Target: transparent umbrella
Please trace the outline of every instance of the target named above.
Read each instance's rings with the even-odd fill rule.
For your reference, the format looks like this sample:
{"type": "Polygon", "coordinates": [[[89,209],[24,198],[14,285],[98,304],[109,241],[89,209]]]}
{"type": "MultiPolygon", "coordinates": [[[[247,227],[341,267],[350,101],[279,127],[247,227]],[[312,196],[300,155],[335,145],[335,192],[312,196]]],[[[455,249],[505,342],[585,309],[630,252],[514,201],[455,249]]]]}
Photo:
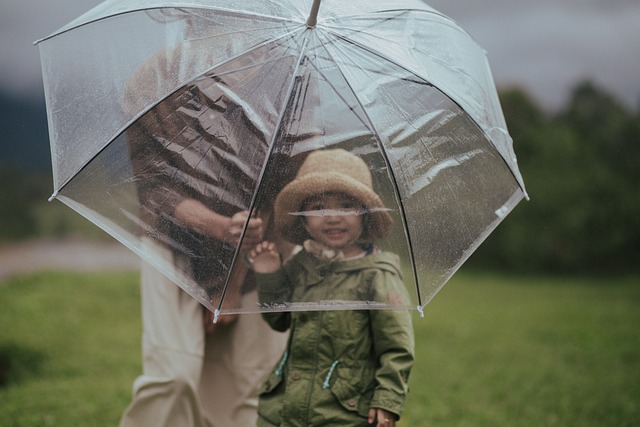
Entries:
{"type": "MultiPolygon", "coordinates": [[[[281,188],[294,177],[301,162],[312,151],[341,148],[365,160],[371,173],[373,186],[393,221],[391,232],[377,245],[401,258],[405,283],[412,299],[408,306],[421,311],[484,239],[526,195],[485,53],[455,22],[418,0],[319,1],[241,2],[225,0],[156,1],[150,0],[108,0],[38,43],[42,61],[53,165],[54,197],[89,219],[132,250],[217,314],[262,311],[266,307],[240,307],[237,296],[251,288],[243,252],[255,237],[255,218],[260,218],[268,237],[278,239],[271,229],[273,201],[281,188]],[[185,209],[192,214],[206,212],[211,220],[185,220],[185,209]],[[222,233],[219,223],[235,224],[235,233],[222,233]]],[[[330,297],[310,304],[288,301],[277,310],[336,309],[330,297]]],[[[386,301],[340,301],[340,308],[388,308],[386,301]]]]}

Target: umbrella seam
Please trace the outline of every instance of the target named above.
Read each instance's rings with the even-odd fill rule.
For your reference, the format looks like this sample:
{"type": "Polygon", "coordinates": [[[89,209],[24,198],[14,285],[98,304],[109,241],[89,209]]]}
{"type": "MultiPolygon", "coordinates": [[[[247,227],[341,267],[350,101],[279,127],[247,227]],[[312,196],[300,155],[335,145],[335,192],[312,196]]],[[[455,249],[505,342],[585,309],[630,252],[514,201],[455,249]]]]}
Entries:
{"type": "Polygon", "coordinates": [[[396,177],[392,170],[390,161],[385,150],[381,136],[361,100],[353,88],[349,80],[338,63],[335,60],[331,52],[323,45],[322,46],[336,65],[337,69],[344,79],[361,109],[362,109],[365,117],[371,129],[374,133],[375,138],[378,143],[389,172],[390,177],[393,184],[399,205],[404,228],[407,232],[406,233],[407,242],[409,247],[409,255],[412,267],[415,283],[418,302],[418,307],[422,306],[419,284],[415,262],[413,255],[413,246],[407,226],[407,219],[405,210],[400,193],[396,177]]]}
{"type": "MultiPolygon", "coordinates": [[[[462,111],[466,111],[459,102],[439,87],[430,82],[425,76],[397,62],[386,57],[380,52],[378,50],[353,40],[346,36],[327,28],[327,31],[334,35],[334,36],[344,40],[368,52],[377,56],[382,59],[391,63],[417,77],[427,84],[440,92],[459,107],[462,111]]],[[[487,131],[497,127],[494,127],[485,131],[473,117],[469,116],[469,118],[478,128],[495,149],[498,154],[505,164],[523,193],[528,200],[528,196],[523,184],[516,173],[512,169],[508,161],[499,149],[494,144],[491,138],[488,137],[487,131]]]]}
{"type": "MultiPolygon", "coordinates": [[[[242,13],[242,11],[215,7],[206,7],[205,5],[189,4],[186,5],[182,4],[178,7],[169,4],[162,6],[138,8],[114,13],[94,18],[88,21],[76,24],[68,28],[64,28],[33,42],[34,46],[48,40],[66,33],[91,24],[119,16],[140,12],[155,10],[165,9],[169,8],[174,9],[197,9],[213,11],[229,12],[242,17],[253,18],[258,17],[277,22],[286,22],[297,23],[297,21],[270,15],[242,13]]],[[[304,26],[304,19],[299,22],[304,26]]]]}
{"type": "Polygon", "coordinates": [[[281,39],[306,29],[306,27],[301,27],[293,31],[288,32],[277,37],[264,41],[237,55],[224,61],[218,63],[208,68],[194,77],[179,83],[157,101],[151,104],[123,125],[119,131],[114,133],[114,136],[108,139],[106,143],[99,148],[87,161],[67,178],[58,188],[54,188],[54,193],[49,200],[52,200],[83,170],[111,144],[121,135],[134,123],[151,110],[181,88],[196,81],[203,76],[217,68],[227,64],[247,54],[268,44],[273,43],[281,39]]]}
{"type": "MultiPolygon", "coordinates": [[[[271,157],[275,147],[275,141],[278,136],[286,111],[286,106],[293,94],[293,90],[298,72],[306,49],[308,39],[305,38],[302,45],[294,71],[291,75],[292,76],[287,93],[286,101],[281,111],[270,142],[268,151],[259,176],[257,180],[258,184],[251,201],[248,211],[253,212],[257,198],[267,167],[268,162],[271,157]]],[[[240,239],[231,262],[232,267],[238,258],[243,239],[245,235],[248,225],[248,220],[244,225],[240,235],[240,239]]],[[[229,273],[225,281],[218,306],[216,310],[221,312],[223,302],[228,289],[231,275],[229,273]]]]}

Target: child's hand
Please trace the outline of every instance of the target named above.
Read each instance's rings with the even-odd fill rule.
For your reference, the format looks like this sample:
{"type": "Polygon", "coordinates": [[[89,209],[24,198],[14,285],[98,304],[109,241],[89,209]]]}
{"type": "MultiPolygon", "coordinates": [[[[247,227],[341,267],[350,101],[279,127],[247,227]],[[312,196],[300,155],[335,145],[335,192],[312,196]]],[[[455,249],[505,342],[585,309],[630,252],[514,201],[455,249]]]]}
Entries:
{"type": "Polygon", "coordinates": [[[370,408],[369,412],[368,421],[369,424],[375,424],[376,427],[395,427],[395,415],[392,413],[380,408],[370,408]]]}
{"type": "Polygon", "coordinates": [[[265,241],[256,245],[249,253],[249,257],[252,261],[252,266],[255,271],[259,273],[272,273],[278,271],[281,266],[281,258],[274,243],[265,241]]]}

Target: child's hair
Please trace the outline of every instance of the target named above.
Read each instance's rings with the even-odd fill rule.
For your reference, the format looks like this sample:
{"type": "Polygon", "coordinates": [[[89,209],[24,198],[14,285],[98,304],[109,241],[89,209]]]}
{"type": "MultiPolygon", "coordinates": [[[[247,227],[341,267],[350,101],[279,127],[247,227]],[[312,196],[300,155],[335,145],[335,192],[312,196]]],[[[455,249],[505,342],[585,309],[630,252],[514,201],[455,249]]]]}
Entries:
{"type": "Polygon", "coordinates": [[[372,242],[384,237],[391,231],[392,219],[379,196],[373,190],[372,179],[369,167],[361,158],[342,149],[316,150],[308,155],[297,173],[296,178],[284,187],[277,197],[275,203],[275,223],[278,231],[284,238],[293,243],[300,244],[308,237],[302,222],[303,215],[301,211],[304,202],[313,196],[325,193],[343,193],[359,201],[367,211],[363,219],[364,229],[361,239],[364,242],[372,242]]]}

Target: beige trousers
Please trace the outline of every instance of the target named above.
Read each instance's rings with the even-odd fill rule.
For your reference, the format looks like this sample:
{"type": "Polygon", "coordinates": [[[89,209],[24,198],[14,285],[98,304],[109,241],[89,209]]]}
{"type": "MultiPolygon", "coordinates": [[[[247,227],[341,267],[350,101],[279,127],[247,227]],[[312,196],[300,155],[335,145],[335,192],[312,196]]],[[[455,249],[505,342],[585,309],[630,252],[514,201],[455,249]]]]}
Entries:
{"type": "MultiPolygon", "coordinates": [[[[151,266],[143,262],[141,273],[143,340],[143,374],[135,380],[133,387],[133,400],[121,418],[120,427],[240,427],[255,426],[257,418],[258,389],[283,352],[287,336],[274,331],[256,314],[241,315],[234,323],[217,328],[212,334],[205,334],[201,305],[151,266]]],[[[244,296],[243,304],[256,305],[256,292],[244,296]]]]}

